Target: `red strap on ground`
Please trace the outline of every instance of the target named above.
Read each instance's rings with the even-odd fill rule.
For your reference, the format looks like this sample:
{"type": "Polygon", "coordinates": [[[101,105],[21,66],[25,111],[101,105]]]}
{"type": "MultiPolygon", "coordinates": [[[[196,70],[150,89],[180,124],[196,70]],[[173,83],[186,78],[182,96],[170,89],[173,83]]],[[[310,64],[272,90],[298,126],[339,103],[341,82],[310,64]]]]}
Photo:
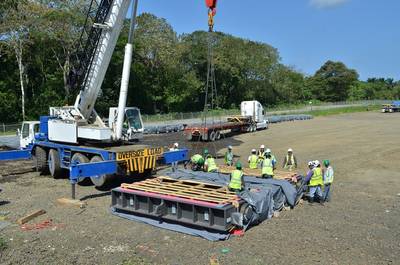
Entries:
{"type": "Polygon", "coordinates": [[[231,231],[231,234],[237,236],[244,236],[245,231],[242,229],[235,229],[231,231]]]}
{"type": "Polygon", "coordinates": [[[53,227],[63,227],[66,225],[62,224],[54,224],[51,219],[49,219],[42,222],[34,224],[27,224],[21,225],[21,229],[25,231],[36,230],[48,228],[53,227]]]}

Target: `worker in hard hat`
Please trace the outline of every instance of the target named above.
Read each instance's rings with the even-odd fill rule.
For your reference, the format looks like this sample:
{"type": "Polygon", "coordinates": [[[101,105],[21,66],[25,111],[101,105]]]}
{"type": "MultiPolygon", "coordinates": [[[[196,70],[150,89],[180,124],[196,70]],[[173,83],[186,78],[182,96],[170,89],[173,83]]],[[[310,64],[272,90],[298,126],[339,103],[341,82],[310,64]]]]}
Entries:
{"type": "Polygon", "coordinates": [[[271,155],[271,152],[267,153],[268,149],[265,154],[265,156],[261,163],[262,173],[262,178],[266,178],[268,179],[273,178],[274,174],[274,164],[273,159],[271,155]]]}
{"type": "Polygon", "coordinates": [[[331,165],[329,160],[325,160],[323,161],[324,169],[324,191],[323,198],[325,202],[329,202],[331,197],[332,185],[334,177],[334,171],[331,165]]]}
{"type": "Polygon", "coordinates": [[[244,175],[242,171],[242,166],[240,162],[237,162],[236,165],[236,169],[232,171],[232,172],[230,175],[230,181],[228,187],[230,191],[239,192],[243,190],[245,185],[244,179],[244,175]]]}
{"type": "Polygon", "coordinates": [[[225,164],[228,166],[232,166],[233,164],[233,160],[234,156],[233,152],[233,148],[230,144],[227,148],[227,152],[225,154],[224,161],[225,159],[225,164]]]}
{"type": "Polygon", "coordinates": [[[261,144],[263,145],[260,145],[260,147],[257,153],[257,155],[261,161],[265,156],[265,145],[261,144]]]}
{"type": "Polygon", "coordinates": [[[252,169],[257,169],[259,161],[259,159],[257,155],[257,151],[256,149],[252,149],[251,152],[251,154],[248,158],[249,168],[252,169]]]}
{"type": "Polygon", "coordinates": [[[207,152],[206,159],[204,165],[204,171],[207,172],[218,172],[218,167],[215,161],[215,160],[212,155],[207,152]]]}
{"type": "Polygon", "coordinates": [[[283,165],[282,167],[287,170],[292,171],[292,170],[297,168],[297,160],[294,154],[293,153],[293,149],[289,148],[286,155],[284,159],[283,165]]]}
{"type": "MultiPolygon", "coordinates": [[[[194,171],[199,171],[203,169],[204,163],[205,161],[202,155],[198,154],[196,154],[192,156],[189,163],[191,164],[191,169],[194,171]]],[[[186,164],[185,167],[186,169],[186,164]]]]}
{"type": "Polygon", "coordinates": [[[323,178],[323,174],[320,163],[318,160],[313,161],[309,162],[309,166],[310,170],[307,175],[305,181],[309,183],[308,185],[309,187],[309,203],[312,204],[315,200],[315,195],[316,193],[322,206],[324,202],[323,198],[322,189],[323,184],[324,186],[323,178]]]}
{"type": "Polygon", "coordinates": [[[273,168],[275,171],[276,167],[277,161],[274,155],[272,154],[271,149],[267,148],[269,149],[266,149],[265,153],[265,157],[269,156],[272,160],[273,168]]]}
{"type": "MultiPolygon", "coordinates": [[[[169,151],[175,151],[179,150],[179,143],[176,142],[172,145],[173,146],[169,148],[169,151]]],[[[175,172],[178,168],[178,162],[172,162],[171,167],[172,165],[172,171],[175,172]]]]}

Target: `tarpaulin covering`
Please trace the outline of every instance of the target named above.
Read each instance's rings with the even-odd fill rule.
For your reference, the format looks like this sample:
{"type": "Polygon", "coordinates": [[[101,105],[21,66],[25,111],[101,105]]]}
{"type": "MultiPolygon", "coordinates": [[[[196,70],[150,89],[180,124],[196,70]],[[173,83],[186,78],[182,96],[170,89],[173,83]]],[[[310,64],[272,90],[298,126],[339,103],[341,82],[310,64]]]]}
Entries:
{"type": "MultiPolygon", "coordinates": [[[[274,212],[282,209],[285,205],[294,207],[298,200],[302,195],[302,186],[300,185],[297,187],[284,180],[264,179],[246,176],[244,177],[245,185],[245,189],[238,194],[246,203],[246,210],[239,212],[233,214],[232,219],[233,224],[240,226],[245,230],[252,226],[272,217],[274,212]]],[[[229,239],[229,234],[220,233],[203,229],[199,229],[149,218],[116,212],[112,208],[112,213],[121,217],[149,224],[155,226],[179,232],[202,237],[213,241],[229,239]]],[[[206,183],[215,184],[223,186],[227,186],[229,182],[229,175],[217,173],[207,173],[199,171],[195,172],[190,170],[178,170],[172,173],[170,169],[159,172],[159,175],[168,176],[175,179],[189,180],[193,180],[206,183]]]]}

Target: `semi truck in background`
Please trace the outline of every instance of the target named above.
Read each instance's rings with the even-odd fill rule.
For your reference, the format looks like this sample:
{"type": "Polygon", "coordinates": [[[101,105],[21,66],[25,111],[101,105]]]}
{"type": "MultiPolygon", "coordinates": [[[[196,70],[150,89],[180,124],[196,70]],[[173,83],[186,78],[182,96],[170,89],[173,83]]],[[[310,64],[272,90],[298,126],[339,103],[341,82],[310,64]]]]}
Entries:
{"type": "Polygon", "coordinates": [[[255,100],[251,101],[243,101],[240,106],[241,110],[241,115],[235,116],[230,116],[226,118],[226,121],[216,121],[210,118],[210,121],[205,120],[202,124],[188,126],[183,130],[187,140],[214,141],[221,139],[221,137],[234,133],[239,133],[254,132],[258,130],[268,129],[268,121],[265,117],[265,112],[261,103],[255,100]]]}
{"type": "Polygon", "coordinates": [[[390,104],[383,104],[382,106],[382,110],[381,108],[382,113],[387,113],[400,112],[400,101],[394,101],[390,104]]]}

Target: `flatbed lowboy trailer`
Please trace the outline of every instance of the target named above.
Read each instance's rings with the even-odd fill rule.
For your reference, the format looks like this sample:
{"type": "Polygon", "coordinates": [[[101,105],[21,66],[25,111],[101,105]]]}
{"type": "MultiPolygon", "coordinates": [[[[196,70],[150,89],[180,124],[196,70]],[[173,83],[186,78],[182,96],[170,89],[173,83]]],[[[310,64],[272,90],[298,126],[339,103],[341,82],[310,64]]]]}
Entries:
{"type": "Polygon", "coordinates": [[[257,124],[253,121],[251,117],[236,116],[232,117],[228,117],[226,122],[211,122],[208,124],[189,126],[185,128],[184,133],[188,141],[194,140],[211,141],[215,141],[220,139],[222,135],[229,133],[238,133],[253,132],[257,130],[257,124]]]}

